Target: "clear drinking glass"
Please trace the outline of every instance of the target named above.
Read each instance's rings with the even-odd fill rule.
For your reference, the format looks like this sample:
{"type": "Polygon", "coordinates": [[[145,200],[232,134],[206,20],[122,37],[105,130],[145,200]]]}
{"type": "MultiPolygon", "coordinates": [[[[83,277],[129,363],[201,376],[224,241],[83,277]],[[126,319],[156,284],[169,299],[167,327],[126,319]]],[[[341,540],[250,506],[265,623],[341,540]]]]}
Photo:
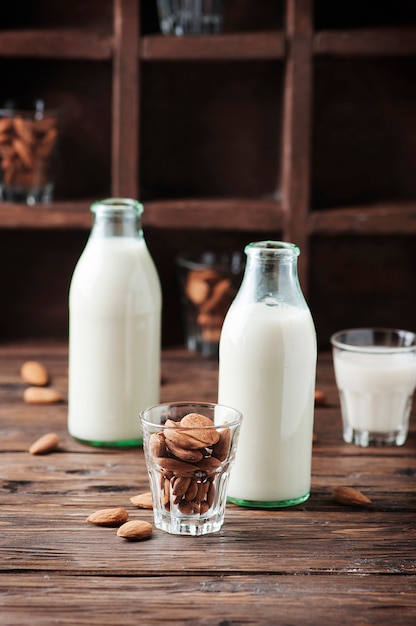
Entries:
{"type": "Polygon", "coordinates": [[[189,35],[212,34],[221,32],[223,17],[223,0],[157,0],[160,28],[163,34],[180,35],[189,35]]]}
{"type": "Polygon", "coordinates": [[[240,412],[232,408],[212,403],[178,402],[152,406],[140,413],[140,417],[143,434],[143,444],[152,495],[155,527],[172,534],[189,535],[197,536],[219,531],[223,524],[226,504],[229,474],[235,455],[242,416],[240,412]]]}
{"type": "Polygon", "coordinates": [[[56,153],[58,138],[58,112],[45,109],[41,100],[33,110],[4,109],[0,110],[0,198],[4,201],[24,203],[31,205],[52,201],[54,188],[54,170],[56,163],[56,153]]]}
{"type": "Polygon", "coordinates": [[[235,251],[230,253],[214,251],[204,251],[198,254],[183,252],[176,259],[181,293],[185,340],[186,347],[190,350],[212,358],[218,358],[218,348],[221,330],[225,316],[236,294],[241,282],[244,268],[244,259],[242,253],[235,251]]]}
{"type": "Polygon", "coordinates": [[[340,397],[343,426],[343,437],[346,442],[368,447],[371,443],[382,445],[403,445],[407,437],[413,396],[416,385],[416,336],[413,332],[397,329],[369,328],[341,330],[331,337],[335,375],[340,397]]]}

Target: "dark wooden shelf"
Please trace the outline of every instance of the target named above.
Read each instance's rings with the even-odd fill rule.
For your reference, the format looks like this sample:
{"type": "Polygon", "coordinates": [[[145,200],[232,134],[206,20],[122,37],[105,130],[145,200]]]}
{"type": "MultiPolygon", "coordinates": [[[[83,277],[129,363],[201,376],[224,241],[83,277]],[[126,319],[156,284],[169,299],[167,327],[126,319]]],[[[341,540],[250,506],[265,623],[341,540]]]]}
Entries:
{"type": "Polygon", "coordinates": [[[333,235],[338,234],[389,234],[416,235],[416,202],[386,202],[382,203],[357,206],[336,208],[314,211],[308,215],[307,225],[310,234],[333,235]]]}
{"type": "MultiPolygon", "coordinates": [[[[180,229],[214,229],[235,230],[281,231],[284,225],[284,218],[280,201],[264,199],[218,199],[206,200],[194,199],[151,201],[144,203],[145,209],[143,223],[145,227],[180,229]]],[[[90,209],[93,199],[89,201],[55,202],[48,205],[37,205],[33,207],[12,203],[0,203],[0,228],[67,229],[71,228],[90,229],[92,224],[90,209]]]]}
{"type": "Polygon", "coordinates": [[[369,29],[356,29],[341,31],[338,30],[317,32],[313,38],[313,54],[318,55],[361,56],[407,56],[416,54],[416,26],[411,27],[404,27],[369,29]]]}
{"type": "Polygon", "coordinates": [[[205,60],[216,61],[234,60],[279,59],[284,58],[286,41],[284,32],[280,31],[269,32],[229,34],[210,36],[190,36],[184,37],[157,35],[146,36],[141,39],[139,54],[142,61],[201,61],[205,60]]]}
{"type": "Polygon", "coordinates": [[[11,335],[32,332],[41,335],[65,327],[68,293],[61,276],[69,277],[92,223],[90,204],[105,195],[140,198],[144,203],[143,227],[160,274],[165,297],[167,335],[178,339],[180,301],[175,288],[174,256],[189,244],[191,230],[194,247],[241,249],[252,236],[293,241],[300,247],[299,272],[303,291],[312,305],[319,335],[324,341],[340,324],[387,324],[412,327],[415,300],[408,292],[416,259],[416,180],[412,167],[416,157],[416,81],[416,12],[413,2],[391,3],[375,12],[356,0],[337,10],[329,0],[244,0],[227,4],[222,34],[178,37],[159,34],[156,5],[145,0],[45,0],[29,3],[29,12],[10,6],[0,31],[3,99],[30,102],[40,99],[64,112],[55,196],[64,200],[34,207],[0,202],[0,262],[15,269],[1,285],[15,309],[0,321],[11,335]],[[20,246],[30,257],[42,250],[31,279],[20,246]],[[56,301],[48,319],[44,308],[51,284],[56,301]]]}
{"type": "Polygon", "coordinates": [[[151,201],[144,203],[145,209],[143,220],[144,226],[162,227],[174,229],[187,229],[191,228],[204,229],[212,229],[248,231],[253,230],[275,233],[281,231],[284,226],[284,217],[280,201],[264,199],[237,199],[223,199],[203,200],[195,199],[160,201],[151,201]]]}
{"type": "Polygon", "coordinates": [[[60,29],[56,30],[30,30],[0,31],[0,57],[63,59],[103,61],[112,59],[113,43],[113,37],[106,35],[101,35],[92,31],[83,31],[71,29],[60,29]]]}
{"type": "Polygon", "coordinates": [[[0,203],[0,228],[9,229],[90,229],[92,224],[92,217],[89,209],[92,201],[56,202],[43,205],[36,205],[32,207],[20,204],[4,202],[0,203]]]}

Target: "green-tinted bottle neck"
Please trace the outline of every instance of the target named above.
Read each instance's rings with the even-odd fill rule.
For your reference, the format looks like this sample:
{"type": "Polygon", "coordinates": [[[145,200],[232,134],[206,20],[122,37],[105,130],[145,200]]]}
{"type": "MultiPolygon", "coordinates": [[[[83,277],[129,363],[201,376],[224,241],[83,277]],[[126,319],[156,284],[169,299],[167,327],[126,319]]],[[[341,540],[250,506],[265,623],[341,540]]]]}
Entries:
{"type": "Polygon", "coordinates": [[[281,303],[304,307],[306,304],[299,283],[297,269],[297,260],[301,250],[294,244],[277,241],[262,241],[248,244],[245,248],[247,259],[245,272],[240,292],[242,298],[257,302],[263,302],[271,306],[275,306],[281,303]]]}
{"type": "Polygon", "coordinates": [[[110,198],[105,200],[92,203],[91,210],[94,215],[94,221],[91,233],[91,237],[97,238],[118,237],[130,237],[141,238],[143,235],[141,224],[141,216],[143,212],[143,205],[136,200],[125,198],[110,198]]]}

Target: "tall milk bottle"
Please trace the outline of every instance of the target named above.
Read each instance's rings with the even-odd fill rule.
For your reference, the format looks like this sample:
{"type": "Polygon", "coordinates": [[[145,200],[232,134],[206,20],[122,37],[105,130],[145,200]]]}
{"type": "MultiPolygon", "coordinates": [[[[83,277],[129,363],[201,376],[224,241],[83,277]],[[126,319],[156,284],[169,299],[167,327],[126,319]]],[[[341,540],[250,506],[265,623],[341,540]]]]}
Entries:
{"type": "Polygon", "coordinates": [[[141,227],[142,205],[135,200],[111,198],[91,205],[94,221],[90,236],[74,271],[69,292],[69,360],[68,431],[74,438],[88,444],[100,446],[129,446],[143,443],[138,412],[159,402],[161,346],[161,289],[157,272],[144,239],[141,227]]]}
{"type": "Polygon", "coordinates": [[[248,244],[245,249],[247,260],[245,272],[240,289],[226,316],[221,333],[219,353],[219,379],[218,402],[241,410],[243,417],[235,464],[231,472],[228,495],[230,501],[241,506],[271,508],[294,505],[305,501],[310,495],[315,381],[317,353],[316,335],[313,321],[299,284],[297,272],[297,261],[300,251],[296,245],[283,242],[265,241],[248,244]]]}

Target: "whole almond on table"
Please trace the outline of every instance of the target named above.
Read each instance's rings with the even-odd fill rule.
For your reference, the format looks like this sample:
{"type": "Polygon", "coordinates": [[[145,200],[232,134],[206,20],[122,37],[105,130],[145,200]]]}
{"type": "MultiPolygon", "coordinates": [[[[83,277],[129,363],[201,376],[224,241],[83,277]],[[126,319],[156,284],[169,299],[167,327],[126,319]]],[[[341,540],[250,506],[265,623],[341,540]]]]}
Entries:
{"type": "Polygon", "coordinates": [[[325,392],[317,389],[315,391],[314,398],[316,407],[317,406],[322,406],[326,405],[327,401],[327,398],[325,392]]]}
{"type": "Polygon", "coordinates": [[[134,540],[142,540],[147,538],[151,535],[153,531],[153,527],[149,522],[137,520],[139,521],[132,520],[125,523],[117,529],[117,536],[127,539],[134,540]]]}
{"type": "Polygon", "coordinates": [[[61,402],[64,399],[61,393],[55,389],[47,387],[41,387],[31,386],[26,388],[23,394],[23,398],[26,403],[31,404],[49,404],[61,402]]]}
{"type": "Polygon", "coordinates": [[[38,439],[30,446],[29,451],[32,454],[37,455],[49,453],[57,448],[59,444],[59,438],[57,434],[53,433],[47,433],[38,439]]]}
{"type": "Polygon", "coordinates": [[[153,504],[151,492],[145,492],[131,497],[130,500],[134,505],[140,508],[149,509],[153,509],[153,504]]]}
{"type": "Polygon", "coordinates": [[[47,369],[40,361],[31,360],[26,362],[21,366],[20,373],[23,381],[30,385],[43,386],[47,385],[49,381],[49,374],[47,369]]]}
{"type": "Polygon", "coordinates": [[[125,523],[128,519],[128,512],[124,509],[120,507],[115,508],[110,508],[98,510],[87,517],[86,521],[92,524],[102,526],[115,527],[125,523]]]}
{"type": "Polygon", "coordinates": [[[339,486],[333,489],[333,494],[334,498],[338,503],[350,506],[361,506],[370,504],[371,500],[366,496],[358,490],[347,486],[339,486]]]}

